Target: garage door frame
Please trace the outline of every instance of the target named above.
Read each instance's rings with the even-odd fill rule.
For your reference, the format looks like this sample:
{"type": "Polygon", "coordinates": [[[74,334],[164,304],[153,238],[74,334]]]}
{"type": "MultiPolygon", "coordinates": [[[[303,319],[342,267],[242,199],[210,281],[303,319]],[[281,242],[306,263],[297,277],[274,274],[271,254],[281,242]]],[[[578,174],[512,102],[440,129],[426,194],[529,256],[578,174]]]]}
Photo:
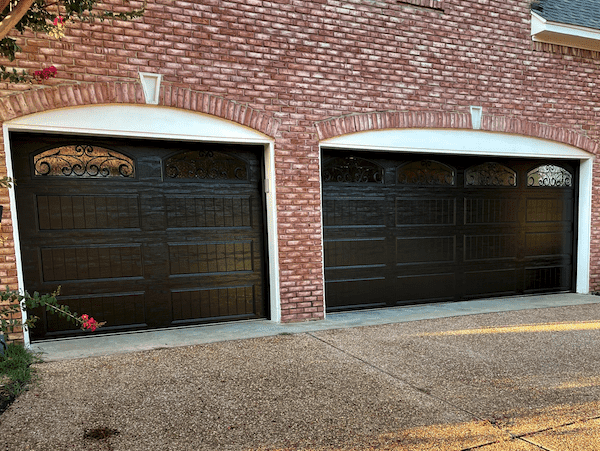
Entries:
{"type": "MultiPolygon", "coordinates": [[[[21,117],[3,124],[3,133],[8,177],[13,177],[12,157],[9,136],[10,131],[18,131],[32,133],[52,133],[93,136],[117,136],[138,139],[159,139],[173,141],[218,142],[237,144],[259,144],[264,146],[264,190],[266,215],[265,219],[267,275],[266,279],[269,301],[270,321],[280,322],[281,316],[278,263],[278,254],[275,188],[274,140],[266,135],[244,126],[206,114],[158,106],[120,105],[97,105],[53,110],[21,117]]],[[[15,249],[18,283],[21,290],[24,285],[16,204],[15,189],[9,191],[15,249]]],[[[30,334],[25,330],[24,337],[25,345],[30,346],[30,334]]]]}
{"type": "MultiPolygon", "coordinates": [[[[387,129],[354,133],[327,139],[320,142],[320,159],[325,149],[341,149],[365,152],[388,152],[394,154],[408,153],[417,154],[439,154],[463,156],[501,157],[524,158],[542,158],[558,160],[579,160],[578,208],[575,216],[576,226],[575,261],[576,272],[575,289],[577,293],[589,293],[591,218],[592,168],[594,156],[578,148],[564,144],[542,139],[504,133],[469,130],[427,129],[387,129]]],[[[325,275],[322,282],[325,286],[325,275]]]]}

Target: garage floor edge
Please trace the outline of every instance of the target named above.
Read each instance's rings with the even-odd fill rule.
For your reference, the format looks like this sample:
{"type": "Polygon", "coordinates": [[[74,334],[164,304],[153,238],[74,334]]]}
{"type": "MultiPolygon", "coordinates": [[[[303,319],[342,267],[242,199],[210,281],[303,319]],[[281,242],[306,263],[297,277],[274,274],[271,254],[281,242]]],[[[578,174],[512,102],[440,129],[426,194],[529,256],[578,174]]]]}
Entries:
{"type": "Polygon", "coordinates": [[[264,319],[162,329],[156,330],[98,335],[83,337],[49,340],[32,343],[31,348],[34,352],[42,353],[42,360],[50,361],[81,358],[156,349],[269,336],[281,334],[294,334],[314,331],[389,324],[459,316],[557,307],[586,304],[600,303],[600,296],[569,293],[524,296],[417,305],[335,313],[329,313],[325,320],[283,324],[269,321],[264,319]]]}

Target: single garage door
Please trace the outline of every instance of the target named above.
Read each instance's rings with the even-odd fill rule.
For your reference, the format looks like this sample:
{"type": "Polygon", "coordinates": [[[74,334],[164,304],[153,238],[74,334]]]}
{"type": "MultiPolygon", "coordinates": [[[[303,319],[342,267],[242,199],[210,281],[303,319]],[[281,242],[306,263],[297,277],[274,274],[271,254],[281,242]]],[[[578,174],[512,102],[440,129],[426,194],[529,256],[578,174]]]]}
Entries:
{"type": "MultiPolygon", "coordinates": [[[[105,331],[143,329],[223,320],[265,317],[265,272],[261,161],[262,147],[198,143],[171,143],[164,141],[137,141],[11,133],[11,141],[16,187],[18,222],[25,287],[28,291],[51,292],[61,286],[60,300],[76,312],[90,314],[99,321],[106,321],[105,331]]],[[[32,339],[77,334],[72,325],[57,317],[37,311],[41,319],[32,331],[32,339]]]]}
{"type": "Polygon", "coordinates": [[[358,307],[393,305],[572,290],[574,277],[574,221],[577,162],[514,159],[408,155],[397,156],[336,150],[324,151],[322,167],[326,304],[329,311],[358,307]]]}

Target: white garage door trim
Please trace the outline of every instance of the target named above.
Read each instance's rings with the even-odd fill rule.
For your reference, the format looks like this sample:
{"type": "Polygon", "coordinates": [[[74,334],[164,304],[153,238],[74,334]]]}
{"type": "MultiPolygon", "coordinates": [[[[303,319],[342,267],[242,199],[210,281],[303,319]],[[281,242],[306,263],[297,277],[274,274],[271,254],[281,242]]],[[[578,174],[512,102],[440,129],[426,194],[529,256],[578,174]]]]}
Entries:
{"type": "MultiPolygon", "coordinates": [[[[269,299],[271,321],[280,322],[281,316],[277,229],[274,151],[274,140],[266,135],[236,123],[205,114],[165,107],[141,105],[96,105],[54,110],[22,117],[3,124],[3,133],[8,177],[12,177],[13,173],[9,133],[15,131],[94,135],[99,136],[119,136],[133,138],[162,139],[167,140],[224,142],[238,144],[264,144],[265,178],[264,182],[267,217],[267,236],[269,299]]],[[[10,189],[10,200],[19,287],[24,287],[16,208],[15,191],[10,189]]],[[[29,346],[29,335],[26,330],[24,336],[25,344],[29,346]]]]}
{"type": "Polygon", "coordinates": [[[355,133],[327,139],[320,142],[320,148],[372,151],[449,154],[454,155],[472,155],[502,157],[567,159],[580,161],[577,221],[576,266],[576,292],[587,294],[589,290],[591,229],[592,170],[594,155],[572,146],[547,140],[511,134],[465,130],[430,129],[390,129],[355,133]]]}

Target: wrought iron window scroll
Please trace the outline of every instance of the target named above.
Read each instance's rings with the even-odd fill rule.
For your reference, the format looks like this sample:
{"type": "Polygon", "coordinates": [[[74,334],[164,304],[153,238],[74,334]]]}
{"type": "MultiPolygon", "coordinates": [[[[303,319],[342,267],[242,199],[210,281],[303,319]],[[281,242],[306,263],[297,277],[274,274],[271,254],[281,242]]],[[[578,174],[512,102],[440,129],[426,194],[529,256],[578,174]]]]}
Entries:
{"type": "Polygon", "coordinates": [[[167,178],[186,179],[203,179],[216,180],[220,179],[241,180],[248,180],[248,164],[243,160],[227,153],[216,151],[210,151],[196,150],[194,151],[184,151],[172,156],[165,160],[165,175],[167,178]]]}
{"type": "Polygon", "coordinates": [[[465,186],[517,186],[517,181],[516,172],[513,170],[501,164],[493,162],[487,162],[482,164],[470,167],[465,172],[465,186]]]}
{"type": "Polygon", "coordinates": [[[527,177],[527,186],[532,187],[571,187],[573,184],[573,175],[565,169],[559,166],[548,164],[544,165],[541,165],[528,172],[527,177]]]}
{"type": "Polygon", "coordinates": [[[326,161],[323,168],[323,178],[324,182],[359,183],[383,183],[383,179],[384,171],[382,167],[368,160],[357,157],[349,156],[347,157],[335,157],[326,161]]]}
{"type": "Polygon", "coordinates": [[[398,184],[407,185],[438,185],[455,186],[456,182],[456,172],[452,167],[436,161],[430,160],[422,160],[407,163],[398,168],[397,175],[397,180],[398,184]]]}
{"type": "Polygon", "coordinates": [[[35,176],[50,176],[96,178],[125,177],[132,179],[135,175],[135,167],[132,159],[118,152],[101,147],[89,145],[70,145],[55,148],[41,152],[33,157],[35,176]]]}

